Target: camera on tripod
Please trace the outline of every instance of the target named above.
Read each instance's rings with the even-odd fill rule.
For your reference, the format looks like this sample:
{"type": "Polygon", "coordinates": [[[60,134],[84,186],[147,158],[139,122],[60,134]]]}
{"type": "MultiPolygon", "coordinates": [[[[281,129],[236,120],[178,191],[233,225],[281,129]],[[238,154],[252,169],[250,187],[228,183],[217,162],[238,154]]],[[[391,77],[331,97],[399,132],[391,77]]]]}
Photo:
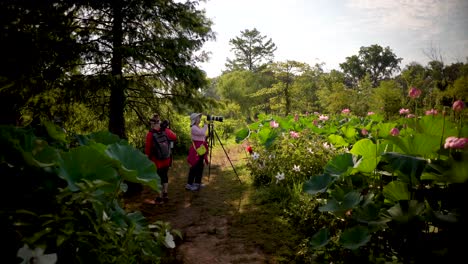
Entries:
{"type": "Polygon", "coordinates": [[[214,121],[223,122],[223,116],[217,116],[207,115],[207,121],[214,121]]]}

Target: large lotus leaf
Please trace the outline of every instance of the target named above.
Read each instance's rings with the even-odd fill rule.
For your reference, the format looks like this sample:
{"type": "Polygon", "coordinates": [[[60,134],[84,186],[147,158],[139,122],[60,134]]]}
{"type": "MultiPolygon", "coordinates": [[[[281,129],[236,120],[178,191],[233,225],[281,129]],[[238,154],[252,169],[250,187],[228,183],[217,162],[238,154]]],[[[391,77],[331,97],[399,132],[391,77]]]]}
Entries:
{"type": "Polygon", "coordinates": [[[250,134],[250,130],[248,128],[244,128],[240,130],[236,133],[235,138],[236,143],[238,143],[248,138],[250,134]]]}
{"type": "Polygon", "coordinates": [[[348,153],[343,153],[343,154],[336,156],[331,160],[328,162],[324,169],[324,173],[329,174],[336,177],[345,176],[349,175],[353,170],[353,168],[355,164],[352,154],[348,153]]]}
{"type": "Polygon", "coordinates": [[[443,183],[465,183],[468,179],[468,152],[462,152],[460,158],[456,160],[451,159],[447,160],[434,160],[430,163],[428,163],[425,170],[422,174],[421,177],[422,180],[434,180],[443,183]]]}
{"type": "Polygon", "coordinates": [[[319,193],[326,191],[326,190],[329,185],[333,180],[333,179],[330,175],[326,174],[321,174],[323,175],[312,176],[309,180],[304,183],[303,188],[304,192],[308,193],[313,195],[319,193]]]}
{"type": "Polygon", "coordinates": [[[389,219],[384,218],[380,217],[381,207],[376,204],[372,202],[360,207],[358,207],[354,209],[353,214],[357,220],[358,222],[363,223],[370,225],[377,226],[385,226],[386,221],[387,222],[391,220],[389,219]]]}
{"type": "Polygon", "coordinates": [[[49,136],[55,140],[60,141],[58,142],[67,143],[65,131],[53,123],[49,121],[45,120],[42,120],[42,123],[45,127],[47,131],[49,136]]]}
{"type": "Polygon", "coordinates": [[[418,131],[423,134],[435,136],[440,139],[442,136],[442,132],[444,132],[444,136],[457,136],[457,130],[455,126],[452,122],[448,122],[446,119],[444,123],[444,118],[448,118],[441,115],[439,116],[434,116],[425,116],[418,120],[418,131]]]}
{"type": "Polygon", "coordinates": [[[292,126],[292,122],[288,119],[284,118],[277,117],[279,118],[276,118],[276,120],[279,125],[279,127],[287,131],[291,130],[292,126]]]}
{"type": "Polygon", "coordinates": [[[106,145],[108,145],[119,142],[121,143],[125,142],[124,140],[120,139],[117,135],[113,134],[108,131],[98,131],[100,132],[95,132],[91,133],[88,135],[77,135],[78,141],[81,145],[88,145],[90,141],[92,141],[106,145]]]}
{"type": "Polygon", "coordinates": [[[392,220],[399,222],[406,223],[423,214],[425,209],[425,204],[421,202],[421,203],[415,200],[405,201],[402,200],[389,209],[387,211],[390,216],[392,220]]]}
{"type": "Polygon", "coordinates": [[[369,230],[365,227],[361,226],[356,226],[346,230],[341,234],[340,239],[339,241],[342,246],[348,249],[354,250],[359,248],[359,247],[363,246],[369,242],[371,237],[369,230]]]}
{"type": "Polygon", "coordinates": [[[41,149],[37,149],[33,152],[34,154],[34,159],[39,162],[45,164],[45,163],[50,164],[55,164],[59,157],[59,151],[55,148],[52,147],[48,145],[43,146],[39,148],[41,149]]]}
{"type": "Polygon", "coordinates": [[[391,129],[395,128],[397,125],[397,123],[392,123],[394,122],[390,123],[381,123],[377,124],[371,128],[371,134],[372,134],[374,138],[386,138],[391,136],[390,133],[391,129]]]}
{"type": "Polygon", "coordinates": [[[103,153],[97,152],[92,148],[87,146],[80,146],[62,154],[58,161],[59,168],[58,169],[58,176],[67,181],[70,190],[75,191],[79,190],[75,183],[85,180],[91,181],[100,180],[113,184],[118,185],[120,177],[115,167],[115,162],[103,153]]]}
{"type": "Polygon", "coordinates": [[[337,147],[348,146],[349,144],[342,136],[334,134],[328,136],[328,140],[332,145],[337,147]]]}
{"type": "Polygon", "coordinates": [[[122,175],[125,180],[132,182],[146,184],[154,190],[159,192],[160,184],[160,179],[157,174],[156,169],[153,163],[141,152],[135,148],[129,145],[123,145],[119,143],[114,143],[116,144],[109,145],[106,151],[107,155],[112,158],[121,162],[119,171],[122,175]]]}
{"type": "Polygon", "coordinates": [[[383,116],[379,114],[372,114],[374,115],[370,115],[366,117],[368,118],[375,122],[380,122],[384,120],[384,116],[383,116]]]}
{"type": "Polygon", "coordinates": [[[347,139],[354,139],[357,135],[356,129],[354,127],[350,126],[345,126],[340,129],[341,131],[347,139]]]}
{"type": "Polygon", "coordinates": [[[329,228],[323,228],[313,235],[309,241],[309,244],[311,248],[316,249],[320,248],[326,245],[327,245],[331,238],[330,237],[330,233],[328,229],[329,228]]]}
{"type": "MultiPolygon", "coordinates": [[[[413,185],[417,183],[420,178],[423,171],[427,163],[425,159],[417,157],[391,152],[387,152],[382,155],[384,159],[388,161],[393,169],[400,172],[404,175],[408,177],[413,185]]],[[[403,177],[400,179],[405,180],[403,177]]]]}
{"type": "Polygon", "coordinates": [[[377,149],[377,145],[373,143],[370,139],[362,139],[356,142],[350,152],[351,153],[357,156],[362,156],[359,164],[357,167],[358,170],[362,172],[369,173],[375,170],[380,160],[380,156],[377,149]]]}
{"type": "Polygon", "coordinates": [[[353,208],[358,205],[361,199],[360,195],[357,191],[352,191],[345,194],[343,200],[340,201],[334,198],[328,200],[327,203],[319,208],[319,211],[324,212],[331,212],[342,213],[348,210],[353,208]]]}
{"type": "Polygon", "coordinates": [[[408,184],[401,181],[393,181],[383,187],[383,194],[386,200],[386,202],[392,203],[392,204],[401,200],[410,200],[411,196],[408,188],[408,184]]]}
{"type": "Polygon", "coordinates": [[[413,134],[415,135],[410,135],[398,137],[393,137],[387,138],[402,150],[404,154],[418,156],[422,156],[432,158],[437,156],[437,152],[440,148],[440,136],[436,136],[424,134],[413,134]]]}
{"type": "Polygon", "coordinates": [[[267,148],[272,144],[277,135],[270,127],[262,127],[257,133],[257,137],[260,143],[261,144],[265,146],[267,148]]]}

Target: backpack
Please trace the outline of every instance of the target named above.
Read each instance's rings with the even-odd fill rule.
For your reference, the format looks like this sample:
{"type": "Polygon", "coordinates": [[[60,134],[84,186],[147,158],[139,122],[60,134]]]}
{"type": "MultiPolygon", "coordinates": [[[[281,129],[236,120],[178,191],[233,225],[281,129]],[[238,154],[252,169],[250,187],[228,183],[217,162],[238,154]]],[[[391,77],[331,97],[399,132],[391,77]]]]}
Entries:
{"type": "Polygon", "coordinates": [[[159,131],[157,132],[153,132],[153,139],[152,154],[159,160],[164,160],[170,157],[171,156],[171,152],[170,143],[165,131],[159,131]]]}

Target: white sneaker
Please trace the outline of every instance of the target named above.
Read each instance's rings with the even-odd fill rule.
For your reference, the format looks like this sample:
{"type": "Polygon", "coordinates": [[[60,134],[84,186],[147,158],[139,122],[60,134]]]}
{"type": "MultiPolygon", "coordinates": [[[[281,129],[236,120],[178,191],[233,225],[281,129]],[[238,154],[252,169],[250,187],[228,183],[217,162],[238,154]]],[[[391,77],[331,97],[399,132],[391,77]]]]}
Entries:
{"type": "Polygon", "coordinates": [[[192,190],[193,189],[193,185],[191,184],[186,184],[185,187],[186,190],[192,190]]]}
{"type": "Polygon", "coordinates": [[[193,191],[197,191],[201,188],[199,183],[195,183],[192,185],[192,189],[191,190],[193,191]]]}

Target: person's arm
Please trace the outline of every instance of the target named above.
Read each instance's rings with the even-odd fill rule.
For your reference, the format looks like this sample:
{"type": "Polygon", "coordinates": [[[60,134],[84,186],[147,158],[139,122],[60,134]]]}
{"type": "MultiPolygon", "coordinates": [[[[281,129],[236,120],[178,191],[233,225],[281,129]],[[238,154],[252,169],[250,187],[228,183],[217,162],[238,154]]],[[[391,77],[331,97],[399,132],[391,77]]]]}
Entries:
{"type": "Polygon", "coordinates": [[[177,139],[177,136],[173,131],[168,128],[166,128],[165,131],[167,136],[169,140],[174,141],[178,140],[177,139]]]}
{"type": "Polygon", "coordinates": [[[153,140],[152,136],[152,132],[148,132],[146,136],[145,149],[145,153],[149,158],[151,154],[152,140],[153,140]]]}
{"type": "Polygon", "coordinates": [[[197,127],[199,126],[194,125],[191,130],[192,136],[198,137],[202,137],[206,136],[207,125],[206,124],[203,128],[197,127]]]}

